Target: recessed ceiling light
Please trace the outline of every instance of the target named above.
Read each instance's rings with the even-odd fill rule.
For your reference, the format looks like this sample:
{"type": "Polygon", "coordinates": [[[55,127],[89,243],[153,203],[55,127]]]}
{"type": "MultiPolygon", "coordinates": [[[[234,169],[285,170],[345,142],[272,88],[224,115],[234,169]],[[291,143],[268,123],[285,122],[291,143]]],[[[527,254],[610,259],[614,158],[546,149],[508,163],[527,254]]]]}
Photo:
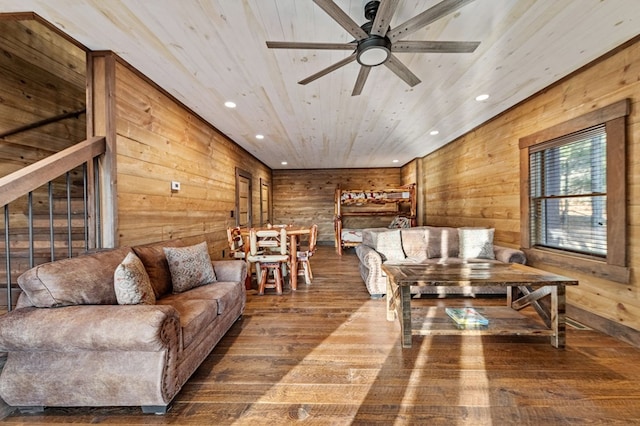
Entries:
{"type": "Polygon", "coordinates": [[[236,103],[231,101],[226,101],[224,105],[228,108],[234,108],[236,107],[236,103]]]}
{"type": "Polygon", "coordinates": [[[438,135],[439,133],[439,131],[437,130],[432,130],[430,133],[430,135],[438,135]]]}
{"type": "Polygon", "coordinates": [[[289,164],[285,161],[282,161],[281,164],[282,165],[286,165],[289,164]]]}
{"type": "Polygon", "coordinates": [[[477,101],[484,101],[488,99],[489,97],[489,95],[487,94],[480,94],[482,95],[478,95],[475,99],[477,101]]]}
{"type": "Polygon", "coordinates": [[[391,161],[394,163],[398,163],[400,161],[396,159],[395,159],[391,161]]]}
{"type": "Polygon", "coordinates": [[[256,134],[255,138],[258,139],[262,140],[263,138],[264,140],[264,135],[260,134],[256,134]]]}

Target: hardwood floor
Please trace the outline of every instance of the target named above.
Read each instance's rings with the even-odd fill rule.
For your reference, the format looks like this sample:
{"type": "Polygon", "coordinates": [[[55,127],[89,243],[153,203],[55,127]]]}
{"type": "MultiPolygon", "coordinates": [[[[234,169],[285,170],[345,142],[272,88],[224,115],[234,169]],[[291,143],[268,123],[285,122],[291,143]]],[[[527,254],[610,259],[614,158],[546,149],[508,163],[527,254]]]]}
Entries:
{"type": "MultiPolygon", "coordinates": [[[[245,316],[227,334],[177,396],[169,413],[164,416],[144,415],[138,407],[116,408],[47,408],[43,414],[22,414],[15,411],[2,421],[12,424],[96,424],[277,425],[298,423],[325,425],[374,424],[391,425],[531,425],[640,424],[640,350],[595,331],[568,327],[566,350],[557,350],[551,346],[548,337],[500,336],[467,337],[461,336],[414,336],[412,349],[401,349],[399,323],[386,321],[385,301],[370,299],[357,271],[357,259],[350,249],[342,258],[334,254],[333,247],[321,246],[312,260],[314,281],[310,287],[300,283],[298,292],[286,291],[281,297],[268,293],[262,297],[250,290],[245,316]]],[[[504,304],[504,298],[445,300],[449,304],[504,304]]],[[[415,305],[428,306],[443,305],[443,299],[419,299],[415,305]]]]}

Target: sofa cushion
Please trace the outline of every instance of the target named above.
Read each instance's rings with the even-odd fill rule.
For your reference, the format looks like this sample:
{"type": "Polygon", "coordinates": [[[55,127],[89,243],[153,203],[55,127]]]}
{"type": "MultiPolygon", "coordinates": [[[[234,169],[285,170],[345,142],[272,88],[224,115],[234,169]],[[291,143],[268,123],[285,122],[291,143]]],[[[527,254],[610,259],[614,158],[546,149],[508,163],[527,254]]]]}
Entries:
{"type": "Polygon", "coordinates": [[[495,259],[493,244],[494,229],[462,227],[458,228],[460,252],[459,253],[459,257],[465,259],[473,258],[486,259],[495,259]]]}
{"type": "Polygon", "coordinates": [[[117,304],[117,300],[114,287],[114,272],[116,268],[131,250],[128,246],[117,249],[102,251],[73,258],[60,260],[39,265],[23,273],[18,279],[18,284],[35,307],[51,307],[90,304],[117,304]]]}
{"type": "Polygon", "coordinates": [[[117,302],[122,305],[127,304],[155,304],[156,300],[154,290],[150,282],[149,277],[141,260],[133,252],[129,252],[121,264],[116,267],[114,274],[114,286],[117,302]]]}
{"type": "Polygon", "coordinates": [[[213,284],[201,286],[193,289],[188,293],[188,297],[194,299],[213,299],[217,301],[217,314],[222,315],[239,300],[243,299],[244,297],[243,287],[244,283],[236,282],[217,282],[213,284]]]}
{"type": "Polygon", "coordinates": [[[148,245],[134,247],[133,250],[143,263],[148,274],[157,299],[167,294],[171,293],[172,289],[171,275],[163,247],[180,247],[184,245],[181,240],[173,240],[160,243],[156,243],[148,245]]]}
{"type": "Polygon", "coordinates": [[[176,297],[169,296],[156,302],[160,305],[168,305],[172,306],[179,312],[180,324],[182,331],[182,344],[183,348],[187,348],[194,340],[197,335],[216,319],[218,310],[216,299],[198,299],[190,297],[190,292],[176,297]]]}
{"type": "Polygon", "coordinates": [[[402,229],[401,232],[402,245],[404,253],[408,259],[413,259],[420,261],[428,258],[428,245],[424,228],[420,227],[421,228],[412,228],[402,229]]]}
{"type": "Polygon", "coordinates": [[[163,247],[165,253],[171,274],[173,293],[180,293],[205,284],[215,282],[216,278],[208,251],[207,243],[203,242],[192,246],[175,248],[171,247],[163,247]]]}
{"type": "Polygon", "coordinates": [[[428,246],[428,258],[442,258],[457,257],[459,253],[459,249],[458,232],[457,228],[447,227],[426,226],[425,229],[425,236],[428,246]]]}
{"type": "Polygon", "coordinates": [[[402,247],[401,233],[400,229],[396,229],[392,230],[387,230],[377,233],[375,239],[375,244],[374,248],[383,256],[383,261],[389,261],[402,260],[406,257],[402,247]]]}

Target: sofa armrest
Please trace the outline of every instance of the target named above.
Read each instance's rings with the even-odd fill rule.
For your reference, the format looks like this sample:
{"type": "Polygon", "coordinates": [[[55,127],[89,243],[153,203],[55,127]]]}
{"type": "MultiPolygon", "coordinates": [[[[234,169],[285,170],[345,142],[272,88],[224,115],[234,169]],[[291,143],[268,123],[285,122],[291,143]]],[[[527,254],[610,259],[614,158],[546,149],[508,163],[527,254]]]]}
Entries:
{"type": "Polygon", "coordinates": [[[383,263],[382,256],[376,250],[369,246],[364,244],[361,244],[356,247],[356,253],[361,262],[367,266],[370,270],[373,267],[379,269],[383,263]]]}
{"type": "Polygon", "coordinates": [[[217,260],[212,262],[217,281],[234,282],[244,282],[247,274],[247,266],[245,261],[237,260],[217,260]]]}
{"type": "Polygon", "coordinates": [[[14,310],[0,317],[0,351],[53,351],[68,352],[80,350],[101,351],[160,351],[170,346],[178,347],[180,336],[179,314],[172,306],[154,305],[76,305],[56,308],[41,308],[29,307],[14,310]]]}
{"type": "Polygon", "coordinates": [[[494,253],[496,259],[505,263],[511,263],[526,264],[526,256],[524,252],[517,249],[500,246],[494,244],[494,253]]]}

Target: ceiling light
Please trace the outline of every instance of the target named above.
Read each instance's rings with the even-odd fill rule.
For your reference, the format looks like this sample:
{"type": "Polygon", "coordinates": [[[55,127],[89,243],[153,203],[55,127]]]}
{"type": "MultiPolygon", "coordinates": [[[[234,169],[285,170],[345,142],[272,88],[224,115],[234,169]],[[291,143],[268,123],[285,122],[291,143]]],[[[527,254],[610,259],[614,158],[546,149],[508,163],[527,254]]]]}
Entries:
{"type": "Polygon", "coordinates": [[[395,159],[391,161],[393,162],[391,163],[397,163],[400,161],[396,159],[395,159]]]}
{"type": "Polygon", "coordinates": [[[281,164],[282,165],[286,165],[289,164],[285,161],[282,161],[281,164]]]}
{"type": "Polygon", "coordinates": [[[482,95],[478,95],[475,99],[477,101],[484,101],[488,99],[489,97],[489,95],[487,94],[480,94],[482,95]]]}
{"type": "Polygon", "coordinates": [[[391,43],[389,39],[385,37],[373,36],[369,36],[369,37],[359,42],[357,49],[357,61],[364,66],[375,66],[380,65],[387,61],[391,53],[391,43]]]}
{"type": "Polygon", "coordinates": [[[256,134],[255,138],[260,140],[264,139],[264,135],[260,134],[256,134]]]}
{"type": "Polygon", "coordinates": [[[434,136],[439,134],[439,131],[437,130],[432,130],[430,133],[430,135],[434,136]]]}
{"type": "Polygon", "coordinates": [[[231,101],[228,101],[224,103],[225,107],[230,108],[234,108],[236,107],[236,103],[231,101]]]}

